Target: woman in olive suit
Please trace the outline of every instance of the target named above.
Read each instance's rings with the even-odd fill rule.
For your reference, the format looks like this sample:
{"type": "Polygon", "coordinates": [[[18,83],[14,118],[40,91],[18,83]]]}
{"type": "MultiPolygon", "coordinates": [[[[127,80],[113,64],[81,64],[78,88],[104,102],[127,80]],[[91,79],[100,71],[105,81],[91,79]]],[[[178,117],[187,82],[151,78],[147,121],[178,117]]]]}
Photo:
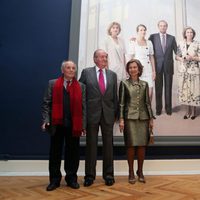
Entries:
{"type": "Polygon", "coordinates": [[[141,75],[143,70],[143,66],[141,65],[140,61],[136,59],[133,59],[128,62],[126,66],[126,70],[130,77],[129,79],[122,81],[121,80],[119,92],[120,114],[120,124],[119,122],[120,131],[124,131],[124,138],[125,144],[127,148],[127,152],[129,171],[129,175],[128,179],[130,183],[134,184],[136,181],[134,173],[134,160],[135,152],[137,152],[138,164],[138,170],[137,168],[138,181],[145,183],[145,179],[143,173],[143,162],[144,162],[146,146],[147,146],[150,134],[149,129],[153,127],[153,115],[151,107],[151,103],[149,97],[149,90],[148,83],[139,79],[141,75]]]}

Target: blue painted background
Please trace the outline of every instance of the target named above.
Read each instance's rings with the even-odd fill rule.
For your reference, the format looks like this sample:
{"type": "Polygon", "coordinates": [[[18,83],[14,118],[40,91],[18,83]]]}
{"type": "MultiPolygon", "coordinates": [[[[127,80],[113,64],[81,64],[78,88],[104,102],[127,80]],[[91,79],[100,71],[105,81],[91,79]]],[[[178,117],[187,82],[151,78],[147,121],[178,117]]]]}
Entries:
{"type": "Polygon", "coordinates": [[[49,146],[49,138],[47,134],[42,133],[40,129],[41,123],[41,104],[43,95],[49,79],[56,78],[60,73],[60,66],[62,61],[68,57],[69,36],[70,22],[71,0],[0,0],[0,125],[0,159],[40,159],[47,158],[49,146]]]}

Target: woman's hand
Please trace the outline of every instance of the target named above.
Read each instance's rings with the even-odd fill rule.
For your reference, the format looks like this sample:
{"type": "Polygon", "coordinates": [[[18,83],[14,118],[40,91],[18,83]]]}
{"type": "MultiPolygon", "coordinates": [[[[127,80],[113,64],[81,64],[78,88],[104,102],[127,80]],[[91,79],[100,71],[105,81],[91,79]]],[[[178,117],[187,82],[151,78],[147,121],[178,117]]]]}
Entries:
{"type": "Polygon", "coordinates": [[[123,132],[124,128],[124,119],[120,119],[119,124],[120,133],[121,132],[123,132]]]}
{"type": "Polygon", "coordinates": [[[153,71],[152,76],[153,81],[155,81],[156,77],[156,73],[157,72],[153,71]]]}
{"type": "Polygon", "coordinates": [[[192,61],[193,59],[193,57],[189,55],[186,55],[185,58],[187,61],[192,61]]]}
{"type": "Polygon", "coordinates": [[[149,128],[152,129],[153,129],[153,119],[154,118],[150,119],[149,124],[149,128]]]}

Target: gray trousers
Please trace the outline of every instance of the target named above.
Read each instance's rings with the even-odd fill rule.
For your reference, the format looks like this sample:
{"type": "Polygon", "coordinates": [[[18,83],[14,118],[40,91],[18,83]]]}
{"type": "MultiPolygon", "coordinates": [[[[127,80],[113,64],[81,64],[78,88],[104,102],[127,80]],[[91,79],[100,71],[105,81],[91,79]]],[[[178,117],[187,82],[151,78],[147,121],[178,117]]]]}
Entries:
{"type": "Polygon", "coordinates": [[[95,179],[96,175],[96,167],[97,155],[98,137],[99,127],[101,127],[102,137],[103,147],[102,145],[103,155],[103,177],[105,180],[108,176],[109,178],[114,176],[113,163],[113,124],[107,124],[104,118],[102,114],[102,116],[99,124],[88,124],[87,126],[86,141],[86,149],[85,170],[85,178],[90,178],[95,179]]]}

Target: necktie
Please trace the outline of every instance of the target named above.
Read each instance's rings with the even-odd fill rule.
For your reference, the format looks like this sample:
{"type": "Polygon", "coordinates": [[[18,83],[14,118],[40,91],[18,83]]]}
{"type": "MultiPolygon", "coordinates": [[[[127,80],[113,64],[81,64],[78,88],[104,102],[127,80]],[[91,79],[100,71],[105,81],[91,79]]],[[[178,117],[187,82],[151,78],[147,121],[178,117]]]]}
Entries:
{"type": "Polygon", "coordinates": [[[69,92],[70,85],[70,81],[66,81],[67,83],[66,87],[66,91],[69,92]]]}
{"type": "Polygon", "coordinates": [[[106,93],[105,92],[105,85],[103,73],[102,69],[100,69],[99,72],[99,87],[101,91],[102,94],[106,93]]]}
{"type": "Polygon", "coordinates": [[[162,34],[162,36],[161,40],[162,38],[161,42],[163,53],[165,53],[166,47],[166,41],[165,34],[162,34]]]}

